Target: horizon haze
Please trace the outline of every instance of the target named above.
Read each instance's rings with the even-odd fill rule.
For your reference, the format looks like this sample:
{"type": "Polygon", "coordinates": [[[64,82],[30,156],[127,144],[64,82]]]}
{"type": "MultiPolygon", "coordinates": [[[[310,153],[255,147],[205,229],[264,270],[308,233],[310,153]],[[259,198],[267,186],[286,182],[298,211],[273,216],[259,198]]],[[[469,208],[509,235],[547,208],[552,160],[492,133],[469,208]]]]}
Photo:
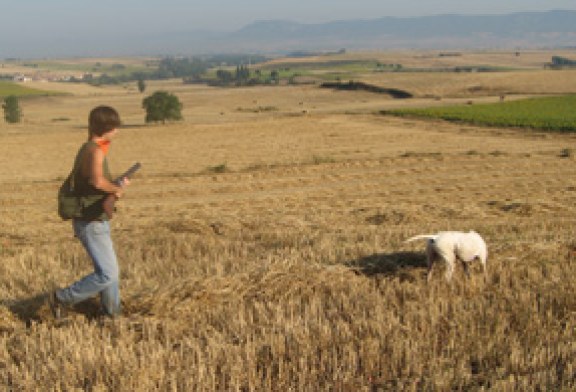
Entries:
{"type": "MultiPolygon", "coordinates": [[[[273,3],[261,0],[248,0],[240,4],[227,0],[209,2],[176,0],[170,0],[160,3],[145,1],[126,0],[121,3],[105,0],[96,3],[80,4],[73,0],[55,0],[48,3],[40,0],[24,0],[2,7],[9,12],[0,13],[0,58],[24,58],[106,56],[191,55],[209,52],[212,44],[221,39],[225,40],[263,21],[286,22],[292,25],[311,27],[355,21],[365,23],[384,18],[393,18],[401,21],[451,15],[472,16],[491,16],[530,12],[542,12],[555,10],[576,11],[576,5],[573,0],[529,1],[511,1],[504,3],[494,0],[488,0],[482,3],[468,4],[452,0],[439,0],[423,3],[413,0],[400,2],[369,0],[360,0],[356,2],[319,0],[312,4],[297,0],[290,3],[273,3]]],[[[213,51],[254,50],[258,45],[244,45],[236,42],[232,47],[216,43],[213,51]]],[[[305,47],[301,49],[325,49],[320,42],[318,47],[305,47]]],[[[297,48],[297,43],[289,48],[278,48],[279,51],[297,48]]],[[[273,42],[266,51],[274,48],[273,42]]],[[[357,42],[359,48],[363,42],[357,42]]]]}

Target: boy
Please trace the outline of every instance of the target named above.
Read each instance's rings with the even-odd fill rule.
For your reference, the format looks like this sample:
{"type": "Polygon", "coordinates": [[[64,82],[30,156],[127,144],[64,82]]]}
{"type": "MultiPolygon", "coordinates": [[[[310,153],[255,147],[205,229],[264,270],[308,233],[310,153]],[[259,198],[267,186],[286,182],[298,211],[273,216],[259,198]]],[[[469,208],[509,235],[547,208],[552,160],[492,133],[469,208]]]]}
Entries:
{"type": "Polygon", "coordinates": [[[123,188],[130,182],[124,178],[119,186],[114,183],[110,174],[106,157],[111,142],[118,132],[120,124],[120,118],[116,110],[108,106],[98,106],[91,111],[89,117],[89,132],[88,141],[84,143],[78,152],[73,173],[76,194],[83,197],[85,206],[81,216],[72,220],[75,235],[81,242],[93,262],[94,272],[65,288],[54,291],[50,296],[50,305],[56,319],[61,318],[63,309],[99,294],[103,312],[111,318],[120,314],[119,270],[117,260],[110,233],[109,218],[103,208],[104,199],[111,194],[118,198],[122,196],[123,188]]]}

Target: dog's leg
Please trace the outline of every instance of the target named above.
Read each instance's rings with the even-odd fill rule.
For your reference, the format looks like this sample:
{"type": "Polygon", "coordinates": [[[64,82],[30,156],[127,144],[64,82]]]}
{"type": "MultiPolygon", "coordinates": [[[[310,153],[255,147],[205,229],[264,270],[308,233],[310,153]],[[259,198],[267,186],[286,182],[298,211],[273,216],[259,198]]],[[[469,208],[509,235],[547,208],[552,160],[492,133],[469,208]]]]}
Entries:
{"type": "Polygon", "coordinates": [[[486,260],[480,258],[480,260],[482,267],[484,279],[486,282],[487,278],[487,271],[486,260]]]}
{"type": "Polygon", "coordinates": [[[447,282],[451,282],[452,276],[454,271],[454,267],[453,263],[448,262],[446,268],[445,278],[447,282]]]}
{"type": "Polygon", "coordinates": [[[470,278],[470,274],[469,267],[468,263],[462,260],[461,261],[462,265],[467,278],[470,278]]]}
{"type": "Polygon", "coordinates": [[[456,261],[454,256],[448,255],[442,255],[443,258],[446,264],[446,269],[445,278],[447,282],[450,282],[452,278],[454,270],[455,261],[456,261]]]}
{"type": "Polygon", "coordinates": [[[435,252],[431,243],[429,242],[427,245],[426,251],[427,257],[427,281],[429,282],[431,279],[432,273],[432,269],[435,258],[437,257],[435,252]]]}

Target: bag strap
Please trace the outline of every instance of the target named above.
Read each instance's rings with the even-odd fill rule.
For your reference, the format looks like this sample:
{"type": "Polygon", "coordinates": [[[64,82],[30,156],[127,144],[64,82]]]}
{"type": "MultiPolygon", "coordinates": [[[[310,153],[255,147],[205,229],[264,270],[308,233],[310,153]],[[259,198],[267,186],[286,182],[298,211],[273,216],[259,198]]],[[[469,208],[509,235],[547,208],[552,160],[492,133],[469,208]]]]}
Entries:
{"type": "Polygon", "coordinates": [[[70,191],[75,193],[75,181],[76,175],[79,169],[80,163],[83,157],[84,157],[85,151],[89,143],[90,142],[86,142],[81,148],[78,153],[75,159],[73,168],[70,174],[69,187],[70,191]]]}

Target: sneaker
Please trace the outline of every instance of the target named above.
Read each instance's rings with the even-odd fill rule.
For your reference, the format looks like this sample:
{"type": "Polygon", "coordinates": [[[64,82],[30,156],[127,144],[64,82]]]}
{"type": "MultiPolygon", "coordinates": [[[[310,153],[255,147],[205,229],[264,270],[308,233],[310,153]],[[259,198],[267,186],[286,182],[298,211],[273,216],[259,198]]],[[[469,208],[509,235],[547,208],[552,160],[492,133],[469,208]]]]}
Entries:
{"type": "Polygon", "coordinates": [[[54,317],[56,320],[60,320],[65,317],[65,309],[64,305],[58,298],[56,294],[56,291],[55,291],[49,294],[49,302],[50,308],[54,317]]]}

